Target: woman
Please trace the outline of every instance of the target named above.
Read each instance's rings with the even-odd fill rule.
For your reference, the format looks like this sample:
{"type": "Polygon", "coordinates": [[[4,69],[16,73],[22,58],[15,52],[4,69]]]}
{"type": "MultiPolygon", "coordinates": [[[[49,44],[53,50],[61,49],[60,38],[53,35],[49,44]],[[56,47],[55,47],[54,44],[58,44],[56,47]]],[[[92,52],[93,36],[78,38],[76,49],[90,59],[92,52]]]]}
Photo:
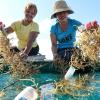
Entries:
{"type": "Polygon", "coordinates": [[[64,0],[59,0],[55,2],[54,8],[54,12],[51,17],[51,19],[56,18],[57,20],[56,24],[54,25],[52,25],[51,29],[50,33],[51,32],[50,36],[51,38],[52,48],[53,58],[55,59],[57,57],[63,58],[65,60],[69,62],[72,54],[72,52],[74,48],[74,43],[76,39],[76,30],[75,26],[78,26],[82,24],[78,21],[73,19],[70,19],[68,16],[73,13],[73,10],[70,9],[64,0]]]}
{"type": "Polygon", "coordinates": [[[11,49],[17,52],[20,52],[20,56],[23,58],[31,55],[37,55],[39,51],[39,47],[36,41],[36,39],[39,33],[39,27],[37,23],[33,21],[33,18],[36,16],[37,12],[37,8],[35,4],[30,3],[26,5],[24,13],[25,14],[25,18],[21,20],[13,22],[9,27],[5,29],[8,34],[14,32],[15,32],[19,41],[18,44],[18,48],[16,47],[14,47],[11,49]]]}

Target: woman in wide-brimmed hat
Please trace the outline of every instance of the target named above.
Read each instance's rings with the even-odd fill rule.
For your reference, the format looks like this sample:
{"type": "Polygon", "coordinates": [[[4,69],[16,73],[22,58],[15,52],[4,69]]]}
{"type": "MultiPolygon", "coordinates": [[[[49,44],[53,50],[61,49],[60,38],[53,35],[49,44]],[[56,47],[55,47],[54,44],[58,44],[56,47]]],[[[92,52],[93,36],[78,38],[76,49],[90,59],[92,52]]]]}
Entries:
{"type": "Polygon", "coordinates": [[[52,51],[54,59],[58,56],[61,56],[59,57],[66,59],[64,60],[70,61],[71,56],[72,54],[72,50],[74,47],[74,43],[76,39],[76,30],[75,26],[80,26],[81,24],[82,23],[76,20],[72,19],[71,20],[68,16],[68,15],[74,13],[73,11],[67,4],[64,0],[59,0],[55,2],[54,7],[54,11],[52,15],[51,14],[51,19],[56,18],[57,20],[56,24],[54,25],[52,25],[50,32],[52,33],[50,34],[52,46],[52,51]]]}

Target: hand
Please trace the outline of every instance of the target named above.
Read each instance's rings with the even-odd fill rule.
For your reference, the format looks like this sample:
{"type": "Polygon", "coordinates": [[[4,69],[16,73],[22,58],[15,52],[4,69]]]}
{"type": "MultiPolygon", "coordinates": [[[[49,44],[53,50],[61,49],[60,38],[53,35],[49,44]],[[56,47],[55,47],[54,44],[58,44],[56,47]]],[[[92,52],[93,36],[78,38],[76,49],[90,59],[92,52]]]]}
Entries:
{"type": "Polygon", "coordinates": [[[86,24],[86,29],[89,30],[93,27],[92,26],[91,22],[90,22],[86,24]]]}
{"type": "Polygon", "coordinates": [[[54,54],[53,55],[53,60],[56,60],[58,58],[58,54],[56,53],[54,54]]]}
{"type": "Polygon", "coordinates": [[[93,21],[86,24],[86,29],[89,30],[93,28],[98,28],[99,25],[98,25],[97,21],[93,21]]]}
{"type": "Polygon", "coordinates": [[[20,52],[19,54],[22,59],[26,59],[28,56],[29,55],[24,52],[20,52]]]}
{"type": "Polygon", "coordinates": [[[4,30],[2,29],[6,26],[1,22],[0,23],[0,30],[4,30]]]}
{"type": "Polygon", "coordinates": [[[92,24],[92,25],[94,28],[98,28],[99,25],[97,21],[93,21],[92,24]]]}

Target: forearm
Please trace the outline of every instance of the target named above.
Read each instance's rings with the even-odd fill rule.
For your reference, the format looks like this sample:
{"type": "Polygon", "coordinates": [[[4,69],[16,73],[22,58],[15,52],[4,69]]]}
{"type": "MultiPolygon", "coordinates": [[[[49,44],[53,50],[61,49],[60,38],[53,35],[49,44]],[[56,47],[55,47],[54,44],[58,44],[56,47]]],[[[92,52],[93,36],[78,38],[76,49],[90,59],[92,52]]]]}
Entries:
{"type": "Polygon", "coordinates": [[[52,50],[53,56],[57,55],[57,46],[56,45],[52,45],[52,50]]]}
{"type": "Polygon", "coordinates": [[[55,35],[51,33],[50,37],[51,37],[52,48],[51,46],[52,53],[54,58],[57,56],[57,43],[56,36],[55,35]]]}
{"type": "Polygon", "coordinates": [[[23,52],[28,55],[32,47],[33,41],[29,41],[24,49],[24,51],[23,52]]]}
{"type": "Polygon", "coordinates": [[[36,33],[31,33],[29,37],[29,39],[25,48],[23,52],[28,55],[32,47],[33,41],[34,43],[36,39],[38,34],[36,33]]]}

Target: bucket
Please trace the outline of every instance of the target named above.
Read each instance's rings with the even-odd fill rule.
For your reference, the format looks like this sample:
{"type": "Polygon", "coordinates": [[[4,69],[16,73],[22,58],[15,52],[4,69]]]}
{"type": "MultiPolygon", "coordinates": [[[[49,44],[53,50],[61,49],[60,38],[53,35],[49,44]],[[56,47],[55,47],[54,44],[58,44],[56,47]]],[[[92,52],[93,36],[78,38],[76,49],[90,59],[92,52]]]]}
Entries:
{"type": "Polygon", "coordinates": [[[38,97],[38,93],[37,92],[33,87],[29,86],[27,87],[20,93],[16,96],[14,100],[36,100],[38,97]]]}
{"type": "Polygon", "coordinates": [[[66,81],[67,80],[70,79],[73,75],[75,72],[75,68],[72,66],[70,66],[70,67],[66,73],[64,77],[66,81]]]}

